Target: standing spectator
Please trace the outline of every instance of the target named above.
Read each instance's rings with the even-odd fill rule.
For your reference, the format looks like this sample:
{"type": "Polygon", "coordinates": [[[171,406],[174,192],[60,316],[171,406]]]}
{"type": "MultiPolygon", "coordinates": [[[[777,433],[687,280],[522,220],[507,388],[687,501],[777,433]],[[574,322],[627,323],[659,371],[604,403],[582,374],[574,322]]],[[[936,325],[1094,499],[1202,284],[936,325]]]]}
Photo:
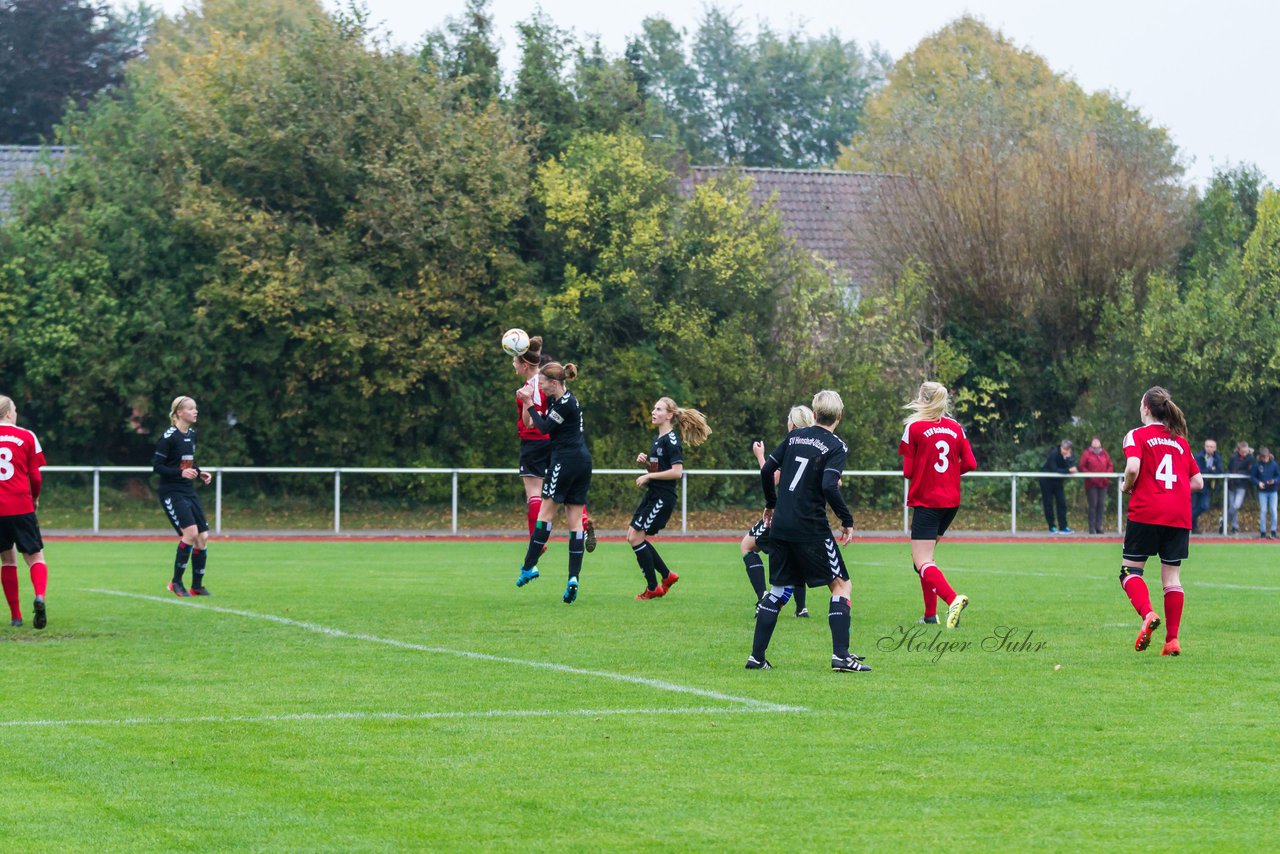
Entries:
{"type": "MultiPolygon", "coordinates": [[[[1203,476],[1225,474],[1225,461],[1217,452],[1217,445],[1214,439],[1205,439],[1203,451],[1194,456],[1203,476]]],[[[1212,505],[1214,489],[1214,482],[1206,478],[1204,487],[1200,491],[1191,493],[1192,505],[1192,533],[1200,533],[1198,522],[1200,515],[1209,510],[1212,505]]]]}
{"type": "MultiPolygon", "coordinates": [[[[1103,522],[1106,504],[1106,497],[1110,482],[1108,478],[1089,478],[1084,481],[1088,507],[1089,527],[1089,534],[1104,534],[1103,522]]],[[[1089,448],[1082,453],[1079,465],[1080,471],[1103,473],[1114,471],[1113,463],[1107,451],[1103,447],[1099,436],[1094,436],[1091,440],[1089,448]]]]}
{"type": "MultiPolygon", "coordinates": [[[[1227,481],[1229,493],[1228,515],[1231,535],[1239,532],[1238,512],[1244,501],[1250,480],[1234,478],[1227,481]]],[[[1246,441],[1238,441],[1234,454],[1228,459],[1226,472],[1230,475],[1242,475],[1246,478],[1250,478],[1255,460],[1251,449],[1246,441]]]]}
{"type": "MultiPolygon", "coordinates": [[[[1044,513],[1050,532],[1068,534],[1074,533],[1067,523],[1065,489],[1065,479],[1060,477],[1040,478],[1044,513]],[[1053,513],[1056,507],[1056,521],[1053,513]]],[[[1062,475],[1078,472],[1070,440],[1064,438],[1059,446],[1049,452],[1043,471],[1062,475]]]]}
{"type": "Polygon", "coordinates": [[[1267,447],[1261,447],[1258,452],[1258,457],[1251,471],[1251,478],[1258,491],[1260,513],[1259,526],[1259,538],[1277,539],[1277,494],[1280,487],[1280,467],[1267,447]],[[1270,518],[1270,531],[1268,535],[1268,514],[1270,518]]]}

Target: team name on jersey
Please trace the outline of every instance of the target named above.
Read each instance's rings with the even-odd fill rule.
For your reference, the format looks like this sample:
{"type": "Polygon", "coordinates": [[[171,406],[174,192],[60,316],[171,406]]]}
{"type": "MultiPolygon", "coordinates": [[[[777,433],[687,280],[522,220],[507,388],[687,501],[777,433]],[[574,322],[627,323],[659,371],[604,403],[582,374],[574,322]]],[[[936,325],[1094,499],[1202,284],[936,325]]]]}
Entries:
{"type": "Polygon", "coordinates": [[[1164,446],[1171,447],[1177,450],[1180,454],[1184,453],[1182,446],[1175,440],[1163,437],[1154,437],[1145,441],[1148,447],[1164,446]]]}
{"type": "Polygon", "coordinates": [[[0,436],[0,442],[6,442],[18,445],[18,446],[22,446],[26,443],[22,438],[10,435],[0,436]]]}
{"type": "Polygon", "coordinates": [[[922,435],[927,438],[939,434],[944,434],[953,438],[958,438],[957,433],[948,427],[942,426],[927,428],[922,435]]]}
{"type": "Polygon", "coordinates": [[[830,452],[830,448],[820,440],[810,437],[790,437],[788,441],[788,445],[795,445],[799,444],[808,445],[818,448],[824,454],[830,452]]]}

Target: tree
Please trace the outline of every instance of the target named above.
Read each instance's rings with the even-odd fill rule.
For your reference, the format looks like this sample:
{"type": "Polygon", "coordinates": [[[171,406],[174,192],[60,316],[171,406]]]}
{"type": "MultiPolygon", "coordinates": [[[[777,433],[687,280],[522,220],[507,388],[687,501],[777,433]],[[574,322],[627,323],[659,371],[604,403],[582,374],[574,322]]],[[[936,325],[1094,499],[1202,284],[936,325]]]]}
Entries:
{"type": "Polygon", "coordinates": [[[125,62],[139,54],[154,19],[154,12],[143,3],[117,16],[105,6],[81,0],[0,0],[0,143],[34,145],[51,138],[54,126],[62,117],[69,103],[82,109],[97,93],[121,84],[125,62]]]}
{"type": "Polygon", "coordinates": [[[925,40],[895,65],[886,87],[869,100],[862,128],[839,163],[845,167],[903,174],[910,178],[890,183],[878,234],[891,268],[910,259],[925,263],[941,334],[966,357],[971,368],[961,381],[1008,389],[1001,422],[1054,428],[1067,418],[1089,379],[1072,371],[1077,355],[1093,347],[1102,310],[1125,288],[1137,288],[1139,305],[1147,274],[1171,264],[1184,240],[1186,203],[1176,151],[1163,130],[1108,93],[1089,95],[1051,70],[1043,58],[1018,48],[977,20],[966,15],[925,40]]]}
{"type": "Polygon", "coordinates": [[[450,19],[442,31],[436,31],[427,35],[420,53],[420,58],[424,65],[432,68],[445,79],[461,81],[461,92],[475,102],[483,104],[497,99],[502,91],[497,47],[494,43],[490,0],[468,0],[465,14],[459,19],[450,19]]]}

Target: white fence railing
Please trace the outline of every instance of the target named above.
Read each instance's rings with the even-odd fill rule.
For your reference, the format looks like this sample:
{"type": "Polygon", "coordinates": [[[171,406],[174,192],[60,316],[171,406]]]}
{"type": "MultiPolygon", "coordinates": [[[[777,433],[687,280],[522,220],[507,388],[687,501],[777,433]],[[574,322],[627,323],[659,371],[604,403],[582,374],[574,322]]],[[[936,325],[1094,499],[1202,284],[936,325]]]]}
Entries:
{"type": "MultiPolygon", "coordinates": [[[[214,516],[212,528],[215,533],[222,533],[223,479],[225,475],[288,474],[304,474],[333,476],[333,532],[341,533],[342,475],[449,475],[451,479],[451,533],[458,533],[459,475],[518,475],[517,469],[499,468],[408,468],[314,467],[225,467],[212,469],[214,488],[214,516]]],[[[977,471],[966,474],[966,478],[1006,478],[1010,480],[1010,534],[1018,531],[1018,478],[1107,479],[1116,481],[1116,514],[1117,530],[1124,530],[1124,514],[1123,473],[1095,473],[1063,474],[1006,471],[994,472],[977,471]]],[[[100,531],[101,473],[152,474],[152,468],[138,466],[45,466],[42,471],[50,473],[92,473],[92,531],[100,531]]],[[[687,532],[688,480],[690,476],[740,476],[759,477],[759,471],[752,469],[686,469],[681,480],[681,533],[687,532]]],[[[903,484],[903,532],[909,532],[908,483],[899,471],[856,470],[844,472],[847,487],[850,478],[899,478],[903,484]]],[[[592,475],[624,475],[635,477],[642,473],[639,469],[595,469],[592,475]]],[[[1232,480],[1250,482],[1244,475],[1204,475],[1206,480],[1232,480]]],[[[1222,508],[1224,521],[1228,513],[1229,489],[1222,489],[1222,508]]]]}

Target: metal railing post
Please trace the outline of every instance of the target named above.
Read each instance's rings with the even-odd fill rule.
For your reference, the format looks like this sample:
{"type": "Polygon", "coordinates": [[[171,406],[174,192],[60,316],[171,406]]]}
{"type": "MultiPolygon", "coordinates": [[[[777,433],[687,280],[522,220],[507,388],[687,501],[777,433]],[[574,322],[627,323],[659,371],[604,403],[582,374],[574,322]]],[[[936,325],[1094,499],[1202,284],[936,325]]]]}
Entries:
{"type": "Polygon", "coordinates": [[[341,474],[340,469],[335,468],[334,473],[334,533],[340,533],[340,523],[341,509],[340,504],[341,474]]]}
{"type": "Polygon", "coordinates": [[[1225,474],[1222,479],[1223,489],[1223,508],[1221,524],[1221,532],[1224,536],[1228,536],[1230,530],[1228,522],[1229,494],[1230,490],[1229,488],[1230,480],[1225,474]]]}
{"type": "Polygon", "coordinates": [[[451,489],[452,493],[451,504],[451,532],[455,534],[458,532],[458,497],[459,493],[458,482],[458,470],[453,470],[451,476],[451,489]]]}
{"type": "Polygon", "coordinates": [[[96,534],[100,529],[100,471],[96,466],[93,471],[93,497],[92,504],[93,510],[92,514],[93,530],[96,534]]]}
{"type": "Polygon", "coordinates": [[[1018,501],[1017,478],[1017,473],[1011,475],[1011,533],[1017,534],[1017,505],[1018,501]]]}
{"type": "Polygon", "coordinates": [[[215,533],[220,534],[222,530],[222,472],[219,467],[214,473],[215,485],[215,524],[214,529],[215,533]]]}
{"type": "Polygon", "coordinates": [[[682,498],[681,505],[682,509],[681,526],[681,533],[687,533],[687,505],[688,501],[687,494],[688,475],[682,472],[681,478],[682,490],[682,498]]]}

